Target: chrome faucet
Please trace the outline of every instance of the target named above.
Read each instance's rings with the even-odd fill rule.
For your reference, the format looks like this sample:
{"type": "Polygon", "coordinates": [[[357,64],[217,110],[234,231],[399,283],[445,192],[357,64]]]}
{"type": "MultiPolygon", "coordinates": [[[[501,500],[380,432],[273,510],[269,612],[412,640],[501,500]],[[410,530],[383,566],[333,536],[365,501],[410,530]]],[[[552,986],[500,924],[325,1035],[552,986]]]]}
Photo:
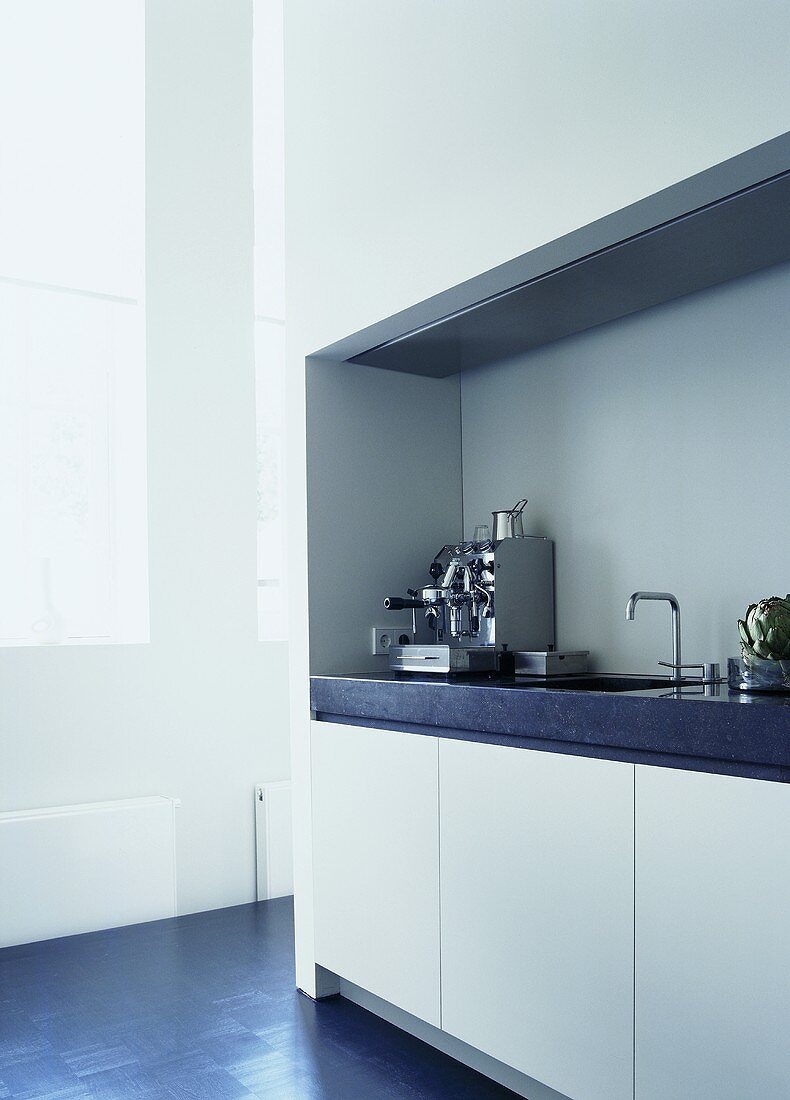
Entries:
{"type": "Polygon", "coordinates": [[[635,620],[635,609],[637,602],[641,600],[662,601],[669,602],[671,609],[672,639],[672,663],[664,662],[658,663],[673,668],[674,675],[678,679],[682,679],[680,606],[677,597],[671,593],[661,592],[637,591],[631,595],[627,603],[625,614],[626,620],[631,621],[635,620]]]}

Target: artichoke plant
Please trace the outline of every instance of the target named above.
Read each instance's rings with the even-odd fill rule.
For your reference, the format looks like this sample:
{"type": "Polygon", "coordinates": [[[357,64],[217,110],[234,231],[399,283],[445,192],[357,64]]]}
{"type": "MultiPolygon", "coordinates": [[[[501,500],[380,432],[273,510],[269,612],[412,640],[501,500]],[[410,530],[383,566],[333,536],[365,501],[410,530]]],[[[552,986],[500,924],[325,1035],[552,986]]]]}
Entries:
{"type": "Polygon", "coordinates": [[[757,658],[790,663],[790,593],[785,597],[772,596],[749,606],[744,619],[738,620],[738,627],[741,640],[742,655],[746,663],[757,658]]]}

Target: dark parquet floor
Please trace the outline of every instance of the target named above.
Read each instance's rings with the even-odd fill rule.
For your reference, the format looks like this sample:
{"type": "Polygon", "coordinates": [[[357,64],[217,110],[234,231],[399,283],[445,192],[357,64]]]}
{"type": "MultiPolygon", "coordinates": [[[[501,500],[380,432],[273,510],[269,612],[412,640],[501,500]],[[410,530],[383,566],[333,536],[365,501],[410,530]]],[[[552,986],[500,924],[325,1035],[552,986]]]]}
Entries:
{"type": "Polygon", "coordinates": [[[292,900],[278,900],[0,950],[0,1100],[126,1100],[234,1100],[248,1096],[284,1100],[373,1100],[380,1097],[473,1100],[513,1097],[511,1093],[340,997],[315,1004],[294,989],[292,900]]]}

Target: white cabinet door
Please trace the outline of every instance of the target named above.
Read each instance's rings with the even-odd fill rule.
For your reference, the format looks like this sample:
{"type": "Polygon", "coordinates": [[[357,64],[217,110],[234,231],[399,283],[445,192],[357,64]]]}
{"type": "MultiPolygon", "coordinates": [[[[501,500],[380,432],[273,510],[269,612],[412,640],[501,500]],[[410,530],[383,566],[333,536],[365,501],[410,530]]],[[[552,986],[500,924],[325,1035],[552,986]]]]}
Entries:
{"type": "Polygon", "coordinates": [[[790,787],[775,783],[639,766],[637,770],[636,983],[636,1100],[664,1100],[687,1097],[701,1100],[788,1100],[790,1091],[790,787]]]}
{"type": "Polygon", "coordinates": [[[316,961],[322,966],[428,1022],[439,1026],[438,741],[433,737],[328,723],[312,722],[313,844],[316,961]]]}
{"type": "Polygon", "coordinates": [[[577,1100],[631,1100],[633,1093],[633,765],[483,744],[440,741],[440,853],[442,908],[442,1016],[444,1030],[577,1100]]]}

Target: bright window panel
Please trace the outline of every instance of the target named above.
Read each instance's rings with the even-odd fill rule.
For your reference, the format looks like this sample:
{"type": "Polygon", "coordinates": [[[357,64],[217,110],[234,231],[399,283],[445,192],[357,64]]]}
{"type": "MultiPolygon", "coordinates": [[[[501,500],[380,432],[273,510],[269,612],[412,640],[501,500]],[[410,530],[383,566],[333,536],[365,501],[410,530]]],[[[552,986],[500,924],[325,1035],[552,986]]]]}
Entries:
{"type": "Polygon", "coordinates": [[[144,233],[144,12],[143,0],[120,0],[110,6],[94,0],[29,0],[24,4],[0,4],[0,98],[15,108],[0,115],[0,531],[0,644],[141,641],[148,639],[145,418],[144,233]]]}
{"type": "Polygon", "coordinates": [[[286,637],[287,612],[286,574],[283,567],[286,560],[284,528],[283,426],[284,412],[284,325],[274,322],[260,322],[256,323],[256,377],[258,476],[257,515],[258,525],[258,606],[259,640],[280,641],[286,637]]]}
{"type": "Polygon", "coordinates": [[[5,0],[0,5],[0,227],[0,275],[55,286],[75,288],[136,299],[142,296],[143,271],[144,3],[140,0],[5,0]]]}
{"type": "Polygon", "coordinates": [[[254,49],[253,62],[254,116],[255,268],[255,312],[257,317],[285,321],[284,232],[284,79],[283,56],[283,0],[254,0],[254,49]]]}
{"type": "Polygon", "coordinates": [[[285,473],[283,463],[285,412],[284,389],[285,367],[284,212],[283,96],[284,92],[282,0],[255,0],[253,61],[254,89],[255,290],[256,336],[255,345],[258,461],[258,637],[263,641],[285,640],[287,624],[284,513],[285,473]]]}

